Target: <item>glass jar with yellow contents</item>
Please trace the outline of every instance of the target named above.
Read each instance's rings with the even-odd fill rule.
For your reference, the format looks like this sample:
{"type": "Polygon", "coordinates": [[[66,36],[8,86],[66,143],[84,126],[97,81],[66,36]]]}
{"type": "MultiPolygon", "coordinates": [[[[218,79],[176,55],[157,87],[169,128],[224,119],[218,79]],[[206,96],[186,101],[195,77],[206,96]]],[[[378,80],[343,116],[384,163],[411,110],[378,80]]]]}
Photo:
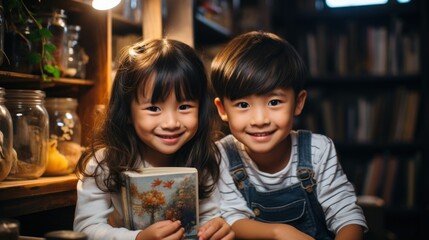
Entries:
{"type": "Polygon", "coordinates": [[[4,104],[5,102],[4,96],[5,94],[5,89],[0,87],[0,181],[4,180],[7,177],[14,162],[14,160],[12,157],[12,121],[11,116],[8,110],[4,104]]]}
{"type": "Polygon", "coordinates": [[[49,156],[48,165],[44,175],[59,175],[71,173],[74,169],[81,154],[81,125],[80,120],[76,112],[78,105],[77,100],[73,98],[46,98],[45,105],[49,115],[49,136],[48,153],[49,156]]]}
{"type": "Polygon", "coordinates": [[[44,106],[45,92],[40,90],[35,90],[7,89],[5,97],[6,100],[5,105],[9,111],[12,119],[13,127],[13,147],[16,159],[13,164],[7,179],[31,179],[40,177],[45,172],[47,161],[47,148],[49,129],[49,121],[48,114],[44,106]]]}

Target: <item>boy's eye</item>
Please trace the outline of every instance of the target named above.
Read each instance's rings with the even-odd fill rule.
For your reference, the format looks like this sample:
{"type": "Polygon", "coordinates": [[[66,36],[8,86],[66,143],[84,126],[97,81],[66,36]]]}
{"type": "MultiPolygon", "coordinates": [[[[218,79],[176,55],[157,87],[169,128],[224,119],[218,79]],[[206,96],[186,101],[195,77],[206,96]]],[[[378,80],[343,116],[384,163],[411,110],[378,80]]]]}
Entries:
{"type": "Polygon", "coordinates": [[[248,108],[249,106],[249,104],[245,102],[240,102],[236,104],[237,107],[242,108],[248,108]]]}
{"type": "Polygon", "coordinates": [[[275,106],[280,104],[280,100],[272,100],[270,101],[269,101],[268,105],[271,106],[275,106]]]}
{"type": "Polygon", "coordinates": [[[160,108],[155,106],[151,106],[146,108],[148,111],[155,112],[159,112],[160,110],[160,108]]]}

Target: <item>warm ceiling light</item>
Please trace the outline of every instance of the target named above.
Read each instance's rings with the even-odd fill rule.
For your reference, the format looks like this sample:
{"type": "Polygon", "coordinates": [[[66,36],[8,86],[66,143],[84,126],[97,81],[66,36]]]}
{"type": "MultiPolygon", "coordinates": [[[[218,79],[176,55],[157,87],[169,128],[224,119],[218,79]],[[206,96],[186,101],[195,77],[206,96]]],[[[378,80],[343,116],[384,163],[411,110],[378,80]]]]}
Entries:
{"type": "Polygon", "coordinates": [[[116,6],[120,3],[121,0],[93,0],[92,3],[92,7],[98,10],[107,10],[112,8],[116,6]]]}

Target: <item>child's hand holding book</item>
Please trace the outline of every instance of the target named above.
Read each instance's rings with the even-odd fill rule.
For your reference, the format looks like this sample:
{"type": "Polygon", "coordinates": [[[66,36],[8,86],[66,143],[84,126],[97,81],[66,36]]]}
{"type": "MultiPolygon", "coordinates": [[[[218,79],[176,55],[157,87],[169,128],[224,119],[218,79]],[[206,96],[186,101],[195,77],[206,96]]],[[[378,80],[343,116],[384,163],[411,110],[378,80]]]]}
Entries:
{"type": "Polygon", "coordinates": [[[162,239],[180,240],[184,238],[185,231],[183,227],[181,227],[181,224],[179,220],[175,221],[165,220],[164,221],[160,221],[153,224],[143,230],[137,235],[136,240],[140,240],[153,239],[153,240],[162,239]]]}
{"type": "Polygon", "coordinates": [[[198,236],[198,240],[221,239],[223,240],[234,239],[235,235],[230,226],[224,219],[220,218],[214,218],[199,228],[197,235],[198,236]]]}

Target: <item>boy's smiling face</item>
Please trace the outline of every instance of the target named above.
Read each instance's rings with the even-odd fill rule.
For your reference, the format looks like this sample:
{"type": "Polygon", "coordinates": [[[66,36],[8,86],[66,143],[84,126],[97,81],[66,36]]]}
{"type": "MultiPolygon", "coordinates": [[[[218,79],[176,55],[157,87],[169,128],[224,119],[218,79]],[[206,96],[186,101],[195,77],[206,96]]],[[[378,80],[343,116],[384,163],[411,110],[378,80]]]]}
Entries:
{"type": "Polygon", "coordinates": [[[250,153],[261,154],[267,153],[268,154],[275,149],[275,147],[284,142],[292,129],[294,116],[298,116],[301,112],[303,108],[306,96],[306,91],[301,91],[296,98],[292,88],[278,88],[264,95],[252,95],[231,101],[228,97],[222,101],[218,98],[214,99],[219,114],[222,120],[228,122],[231,133],[241,142],[246,146],[246,150],[250,153]]]}

